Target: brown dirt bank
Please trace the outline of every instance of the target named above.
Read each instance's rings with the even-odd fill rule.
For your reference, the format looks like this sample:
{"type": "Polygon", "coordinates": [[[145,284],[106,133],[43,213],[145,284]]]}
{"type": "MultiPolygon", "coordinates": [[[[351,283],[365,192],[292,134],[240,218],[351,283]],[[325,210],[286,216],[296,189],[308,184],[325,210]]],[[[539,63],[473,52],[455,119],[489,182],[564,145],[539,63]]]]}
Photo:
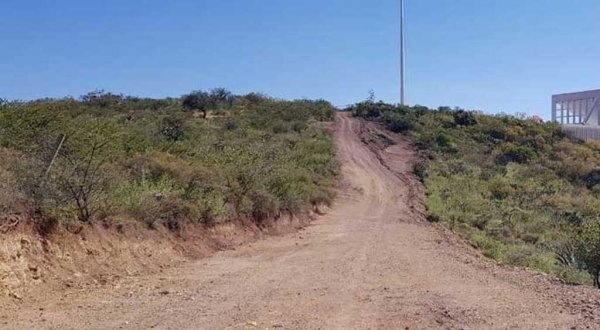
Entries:
{"type": "Polygon", "coordinates": [[[88,289],[119,281],[123,278],[161,272],[165,269],[193,260],[206,257],[218,251],[234,249],[238,246],[269,235],[279,235],[295,231],[308,225],[316,216],[315,211],[301,216],[284,215],[277,219],[270,219],[261,229],[249,221],[230,222],[209,227],[187,225],[176,233],[163,228],[152,230],[139,224],[123,225],[78,225],[74,228],[59,228],[47,237],[39,235],[30,222],[22,220],[20,225],[7,232],[0,233],[0,295],[19,300],[26,300],[37,295],[40,290],[58,292],[67,288],[88,289]]]}

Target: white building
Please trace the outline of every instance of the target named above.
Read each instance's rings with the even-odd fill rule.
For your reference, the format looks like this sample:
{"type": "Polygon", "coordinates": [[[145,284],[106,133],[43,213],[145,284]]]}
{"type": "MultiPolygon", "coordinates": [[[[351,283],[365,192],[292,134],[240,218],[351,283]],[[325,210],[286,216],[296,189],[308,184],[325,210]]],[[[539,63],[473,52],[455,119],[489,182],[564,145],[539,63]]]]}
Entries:
{"type": "Polygon", "coordinates": [[[591,91],[587,91],[554,95],[552,98],[552,120],[565,125],[577,125],[600,126],[600,90],[595,90],[591,91]]]}
{"type": "Polygon", "coordinates": [[[600,90],[587,91],[554,95],[552,98],[552,120],[563,125],[564,132],[572,136],[584,140],[600,140],[600,90]]]}

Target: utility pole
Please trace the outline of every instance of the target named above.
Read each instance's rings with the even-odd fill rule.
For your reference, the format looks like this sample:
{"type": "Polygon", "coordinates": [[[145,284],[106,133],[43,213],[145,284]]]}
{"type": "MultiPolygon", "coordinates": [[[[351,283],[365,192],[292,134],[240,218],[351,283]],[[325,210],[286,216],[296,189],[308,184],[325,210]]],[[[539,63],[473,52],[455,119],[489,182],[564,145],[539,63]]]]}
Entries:
{"type": "Polygon", "coordinates": [[[405,106],[405,44],[404,31],[405,27],[404,18],[404,0],[400,0],[400,104],[405,106]]]}

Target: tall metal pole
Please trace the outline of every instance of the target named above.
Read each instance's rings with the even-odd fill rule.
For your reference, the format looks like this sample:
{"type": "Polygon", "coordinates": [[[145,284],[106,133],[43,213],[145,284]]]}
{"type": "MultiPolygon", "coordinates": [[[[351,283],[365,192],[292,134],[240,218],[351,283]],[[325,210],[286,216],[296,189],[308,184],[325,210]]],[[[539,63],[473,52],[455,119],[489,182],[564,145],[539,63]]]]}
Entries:
{"type": "Polygon", "coordinates": [[[405,49],[404,30],[405,26],[404,19],[404,0],[400,0],[400,101],[401,105],[405,105],[405,49]]]}

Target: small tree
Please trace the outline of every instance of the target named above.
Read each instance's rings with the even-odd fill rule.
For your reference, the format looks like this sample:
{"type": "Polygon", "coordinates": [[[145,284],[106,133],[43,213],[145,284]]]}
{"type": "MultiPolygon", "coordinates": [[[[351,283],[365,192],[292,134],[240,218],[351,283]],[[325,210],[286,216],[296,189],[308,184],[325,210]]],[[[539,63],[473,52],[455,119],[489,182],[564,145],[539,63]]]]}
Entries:
{"type": "Polygon", "coordinates": [[[101,172],[101,167],[107,160],[102,156],[103,150],[109,141],[103,141],[97,140],[92,142],[87,153],[79,157],[66,157],[68,171],[63,171],[55,177],[56,182],[64,187],[63,193],[66,198],[71,200],[76,205],[79,215],[79,220],[86,222],[90,221],[92,217],[98,210],[98,206],[95,202],[95,199],[100,192],[104,190],[105,180],[101,172]]]}
{"type": "Polygon", "coordinates": [[[588,220],[582,226],[580,231],[574,240],[574,253],[575,259],[577,259],[583,269],[589,273],[593,278],[594,284],[597,288],[600,288],[600,219],[588,220]]]}
{"type": "Polygon", "coordinates": [[[266,95],[258,93],[250,93],[241,97],[242,100],[247,102],[251,104],[257,104],[266,102],[271,99],[266,95]]]}
{"type": "Polygon", "coordinates": [[[456,125],[467,126],[471,126],[477,124],[477,121],[474,114],[471,112],[463,110],[458,110],[453,113],[454,120],[456,125]]]}
{"type": "Polygon", "coordinates": [[[213,97],[209,93],[202,91],[195,91],[183,97],[182,103],[184,110],[191,111],[201,111],[203,114],[203,118],[206,118],[209,110],[215,108],[215,102],[213,97]]]}
{"type": "Polygon", "coordinates": [[[81,101],[86,104],[93,106],[96,106],[102,108],[107,108],[118,104],[124,101],[124,95],[110,93],[103,90],[95,90],[97,91],[90,92],[80,97],[81,101]]]}
{"type": "Polygon", "coordinates": [[[216,88],[212,90],[211,89],[210,96],[215,104],[216,105],[224,105],[228,107],[232,103],[233,97],[232,93],[226,89],[224,88],[216,88]]]}
{"type": "Polygon", "coordinates": [[[368,103],[375,103],[375,91],[372,89],[371,88],[368,92],[368,97],[366,101],[368,103]]]}
{"type": "Polygon", "coordinates": [[[48,168],[48,157],[44,155],[34,155],[32,161],[32,167],[25,171],[22,182],[28,194],[34,199],[41,209],[49,208],[55,210],[71,203],[80,221],[87,222],[91,221],[94,215],[102,208],[101,197],[108,187],[111,175],[105,168],[114,150],[118,138],[114,128],[108,123],[104,123],[83,121],[73,125],[74,129],[67,129],[67,138],[57,155],[55,162],[48,168]]]}
{"type": "Polygon", "coordinates": [[[414,128],[414,124],[407,116],[403,116],[396,112],[385,112],[383,116],[383,120],[388,126],[390,130],[396,133],[403,133],[409,131],[414,128]]]}

